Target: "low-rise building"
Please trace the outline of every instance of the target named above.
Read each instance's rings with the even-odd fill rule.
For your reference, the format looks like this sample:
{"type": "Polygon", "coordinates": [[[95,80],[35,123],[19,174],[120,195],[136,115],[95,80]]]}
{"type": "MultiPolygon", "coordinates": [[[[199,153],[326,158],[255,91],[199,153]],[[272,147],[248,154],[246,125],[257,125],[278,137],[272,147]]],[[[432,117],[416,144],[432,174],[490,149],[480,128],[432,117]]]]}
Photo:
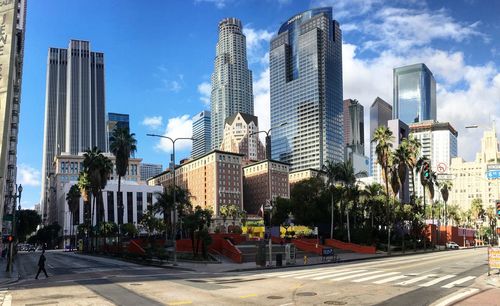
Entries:
{"type": "Polygon", "coordinates": [[[268,204],[270,200],[274,200],[279,197],[284,198],[290,198],[289,175],[289,171],[290,165],[282,162],[271,160],[264,160],[243,167],[243,176],[244,204],[243,206],[248,215],[258,215],[260,210],[264,208],[268,204]]]}
{"type": "Polygon", "coordinates": [[[306,180],[315,177],[322,177],[326,182],[326,176],[324,171],[319,170],[310,168],[311,169],[298,170],[290,172],[289,173],[289,182],[290,188],[293,188],[293,185],[300,181],[306,180]]]}
{"type": "Polygon", "coordinates": [[[146,181],[150,178],[155,176],[161,173],[162,171],[162,166],[161,164],[141,163],[140,168],[140,176],[142,181],[146,181]]]}

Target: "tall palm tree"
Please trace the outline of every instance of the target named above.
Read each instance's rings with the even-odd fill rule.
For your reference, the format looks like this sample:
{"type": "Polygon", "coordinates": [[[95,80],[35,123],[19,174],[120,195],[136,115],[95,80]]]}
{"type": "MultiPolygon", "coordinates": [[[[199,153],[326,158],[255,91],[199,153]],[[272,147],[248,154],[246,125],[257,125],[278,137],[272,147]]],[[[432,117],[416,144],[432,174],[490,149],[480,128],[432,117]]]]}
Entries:
{"type": "Polygon", "coordinates": [[[130,132],[128,128],[116,127],[113,131],[110,141],[110,150],[112,154],[116,157],[115,161],[116,173],[118,176],[118,201],[119,199],[118,208],[118,220],[123,220],[123,196],[121,196],[121,178],[127,174],[128,166],[130,157],[134,155],[137,149],[136,144],[135,134],[130,132]]]}
{"type": "Polygon", "coordinates": [[[330,238],[333,239],[333,232],[334,224],[333,226],[334,206],[334,194],[336,193],[336,189],[335,185],[336,181],[336,172],[337,174],[336,164],[332,162],[328,159],[325,164],[324,164],[322,168],[325,173],[326,173],[327,181],[326,183],[328,187],[330,193],[331,199],[331,221],[330,234],[330,238]]]}
{"type": "Polygon", "coordinates": [[[180,217],[184,216],[185,212],[191,208],[190,198],[191,198],[190,192],[176,185],[176,199],[177,205],[174,205],[173,196],[174,187],[170,185],[166,187],[165,186],[162,192],[157,192],[156,195],[157,202],[153,205],[153,209],[155,213],[162,213],[165,225],[166,237],[168,237],[168,229],[170,229],[172,239],[175,237],[175,230],[173,227],[172,219],[174,212],[174,208],[177,207],[177,211],[180,217]]]}
{"type": "Polygon", "coordinates": [[[406,161],[410,176],[412,187],[412,194],[410,197],[410,201],[412,205],[415,205],[416,194],[415,183],[415,171],[420,153],[421,144],[420,141],[412,136],[411,136],[406,140],[409,157],[406,161]]]}
{"type": "Polygon", "coordinates": [[[412,159],[412,155],[410,147],[409,140],[404,139],[399,146],[394,152],[392,157],[394,158],[392,163],[394,167],[395,166],[397,170],[395,174],[397,175],[401,188],[401,196],[404,202],[405,201],[404,186],[405,186],[409,165],[412,159]]]}
{"type": "Polygon", "coordinates": [[[447,208],[447,203],[449,196],[449,191],[452,187],[452,182],[450,181],[445,181],[439,184],[441,196],[442,196],[444,203],[444,208],[445,228],[447,225],[447,219],[448,215],[447,208]]]}
{"type": "Polygon", "coordinates": [[[66,196],[66,199],[70,213],[70,246],[72,245],[71,240],[71,238],[73,234],[74,222],[74,218],[75,214],[78,210],[79,205],[79,201],[81,196],[80,190],[78,184],[76,184],[71,186],[66,196]]]}

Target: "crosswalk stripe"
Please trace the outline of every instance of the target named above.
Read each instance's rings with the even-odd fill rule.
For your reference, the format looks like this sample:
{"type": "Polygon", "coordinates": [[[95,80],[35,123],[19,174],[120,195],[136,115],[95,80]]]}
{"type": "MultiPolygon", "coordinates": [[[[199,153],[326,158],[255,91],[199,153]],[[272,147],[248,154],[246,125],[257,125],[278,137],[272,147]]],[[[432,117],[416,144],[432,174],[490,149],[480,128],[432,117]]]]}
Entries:
{"type": "Polygon", "coordinates": [[[375,284],[383,284],[400,279],[408,277],[405,275],[398,275],[396,276],[395,276],[387,278],[377,281],[373,282],[375,284]]]}
{"type": "Polygon", "coordinates": [[[335,270],[325,271],[317,273],[316,272],[312,273],[309,273],[305,275],[302,275],[294,278],[299,279],[300,279],[312,277],[316,277],[321,275],[337,273],[338,272],[343,272],[348,271],[350,270],[342,269],[340,270],[335,270]]]}
{"type": "Polygon", "coordinates": [[[279,278],[283,278],[299,276],[305,274],[315,273],[310,271],[312,270],[303,270],[299,272],[297,272],[284,274],[278,275],[279,278]]]}
{"type": "Polygon", "coordinates": [[[426,283],[422,284],[421,284],[418,286],[424,287],[428,287],[436,284],[447,279],[457,276],[455,275],[445,275],[441,277],[440,277],[426,283]]]}
{"type": "Polygon", "coordinates": [[[332,281],[339,281],[348,279],[362,276],[369,275],[382,272],[383,271],[372,271],[368,272],[359,273],[351,275],[350,275],[339,277],[337,277],[330,280],[332,281]]]}
{"type": "Polygon", "coordinates": [[[452,282],[446,285],[442,286],[442,288],[451,288],[455,286],[476,278],[475,276],[468,276],[463,278],[452,282]]]}
{"type": "Polygon", "coordinates": [[[336,272],[326,275],[313,278],[311,279],[314,280],[321,280],[334,277],[348,274],[352,273],[356,273],[368,271],[366,270],[350,270],[352,271],[340,272],[336,272]]]}
{"type": "Polygon", "coordinates": [[[431,277],[436,276],[438,275],[432,274],[428,274],[430,275],[426,275],[414,278],[407,281],[403,281],[403,282],[396,284],[399,285],[405,285],[412,284],[425,279],[431,277]]]}
{"type": "Polygon", "coordinates": [[[379,278],[396,274],[398,274],[401,272],[388,272],[390,273],[385,273],[377,275],[374,275],[358,279],[351,281],[354,282],[362,282],[370,280],[379,278]]]}

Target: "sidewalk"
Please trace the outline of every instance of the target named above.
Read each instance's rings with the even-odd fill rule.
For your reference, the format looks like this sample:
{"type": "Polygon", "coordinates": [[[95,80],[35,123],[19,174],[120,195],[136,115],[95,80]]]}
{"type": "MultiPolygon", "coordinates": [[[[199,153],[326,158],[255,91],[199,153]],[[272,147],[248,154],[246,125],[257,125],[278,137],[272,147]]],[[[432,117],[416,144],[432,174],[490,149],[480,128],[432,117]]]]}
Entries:
{"type": "Polygon", "coordinates": [[[17,266],[17,262],[14,262],[13,267],[12,273],[6,272],[6,266],[7,262],[5,258],[0,261],[0,287],[3,287],[16,282],[19,280],[19,275],[17,266]]]}

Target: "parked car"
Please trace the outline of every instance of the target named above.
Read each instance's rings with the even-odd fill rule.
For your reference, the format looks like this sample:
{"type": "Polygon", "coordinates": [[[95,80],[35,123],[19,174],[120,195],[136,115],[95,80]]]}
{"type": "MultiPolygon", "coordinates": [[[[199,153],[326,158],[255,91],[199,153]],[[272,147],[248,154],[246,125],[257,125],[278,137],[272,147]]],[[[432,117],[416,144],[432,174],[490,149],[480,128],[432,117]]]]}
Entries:
{"type": "Polygon", "coordinates": [[[30,245],[27,247],[27,251],[30,252],[35,252],[36,249],[34,245],[30,245]]]}
{"type": "Polygon", "coordinates": [[[453,242],[448,242],[447,244],[446,242],[446,247],[450,249],[459,249],[459,245],[457,243],[453,242]]]}

